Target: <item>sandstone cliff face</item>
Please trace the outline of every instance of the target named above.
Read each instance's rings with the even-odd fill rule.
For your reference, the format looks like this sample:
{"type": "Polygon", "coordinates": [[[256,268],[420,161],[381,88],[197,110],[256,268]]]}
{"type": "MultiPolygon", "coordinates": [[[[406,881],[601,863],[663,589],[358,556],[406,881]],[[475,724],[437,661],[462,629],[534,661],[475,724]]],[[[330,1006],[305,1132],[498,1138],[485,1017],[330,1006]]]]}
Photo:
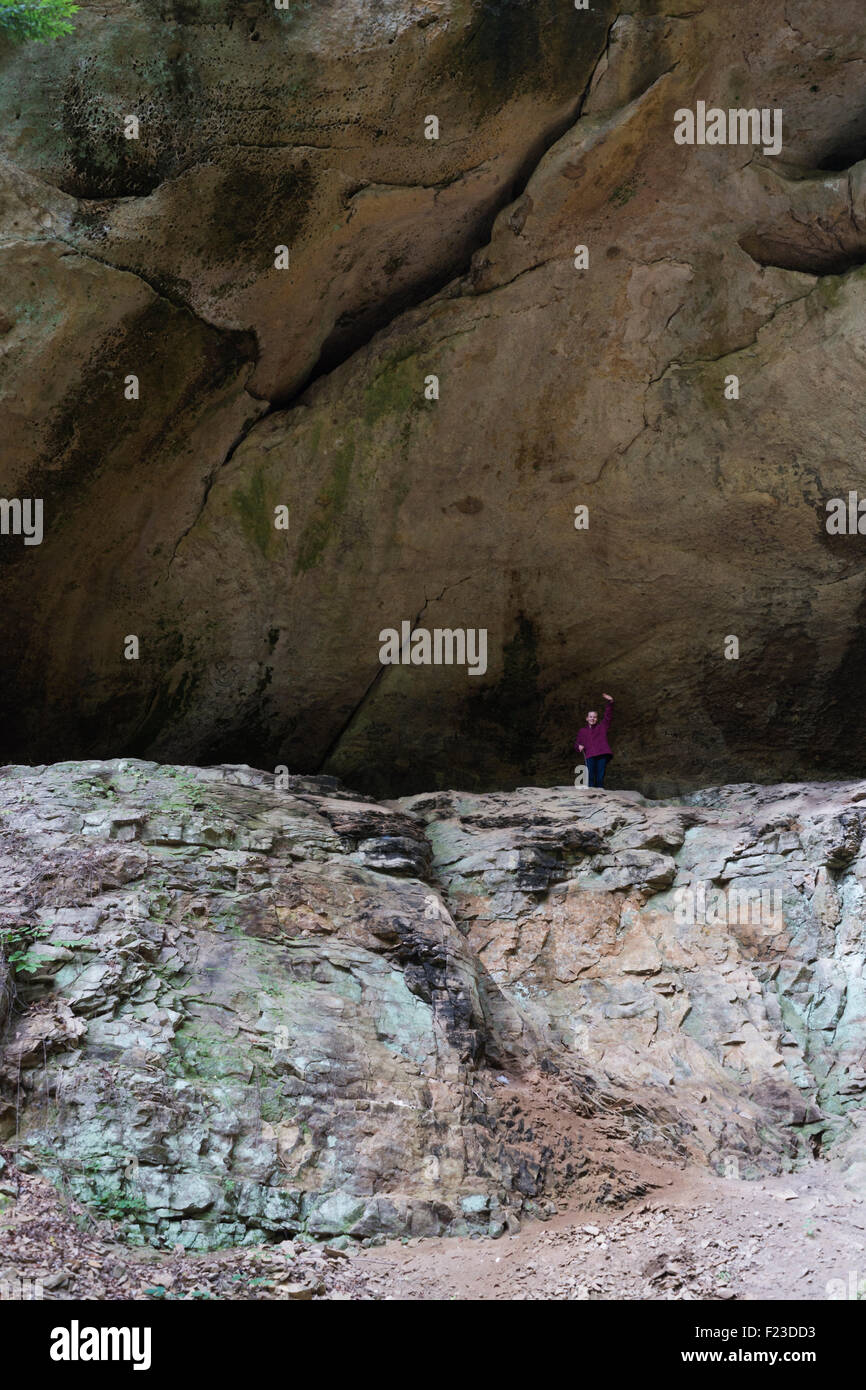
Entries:
{"type": "Polygon", "coordinates": [[[605,687],[619,695],[615,780],[659,794],[719,780],[859,774],[863,757],[862,537],[826,534],[824,502],[864,487],[862,397],[865,121],[860,7],[849,0],[645,4],[580,12],[555,0],[319,1],[280,13],[257,3],[84,4],[70,40],[0,54],[4,495],[44,497],[46,537],[38,548],[2,537],[6,669],[3,744],[10,758],[128,754],[330,771],[378,796],[459,783],[480,788],[563,782],[576,720],[605,687]],[[488,630],[489,669],[379,666],[379,630],[402,622],[488,630]],[[783,111],[783,152],[674,144],[674,111],[699,102],[783,111]],[[141,660],[123,660],[125,635],[140,636],[141,660]],[[126,115],[140,117],[140,139],[122,138],[126,115]],[[290,270],[273,269],[276,245],[291,250],[290,270]],[[140,377],[140,400],[123,398],[127,374],[140,377]],[[426,115],[439,116],[440,140],[424,140],[426,115]],[[574,530],[576,506],[589,506],[589,531],[574,530]],[[274,529],[274,507],[290,509],[289,531],[274,529]],[[740,660],[723,659],[727,636],[740,638],[740,660]],[[575,245],[588,246],[589,269],[574,269],[575,245]],[[730,375],[740,377],[740,399],[723,396],[730,375]],[[439,376],[439,401],[424,398],[429,376],[439,376]]]}
{"type": "Polygon", "coordinates": [[[118,760],[3,771],[0,781],[4,953],[12,975],[0,1059],[1,1134],[24,1163],[45,1172],[138,1237],[199,1248],[306,1233],[315,1236],[500,1232],[570,1196],[589,1204],[619,1203],[647,1189],[646,1161],[706,1164],[734,1178],[781,1171],[818,1153],[836,1153],[850,1186],[862,1191],[866,1169],[859,1126],[866,1075],[863,1064],[864,784],[723,787],[666,804],[566,787],[483,797],[449,792],[383,805],[347,792],[333,780],[293,778],[285,788],[247,767],[192,769],[118,760]]]}

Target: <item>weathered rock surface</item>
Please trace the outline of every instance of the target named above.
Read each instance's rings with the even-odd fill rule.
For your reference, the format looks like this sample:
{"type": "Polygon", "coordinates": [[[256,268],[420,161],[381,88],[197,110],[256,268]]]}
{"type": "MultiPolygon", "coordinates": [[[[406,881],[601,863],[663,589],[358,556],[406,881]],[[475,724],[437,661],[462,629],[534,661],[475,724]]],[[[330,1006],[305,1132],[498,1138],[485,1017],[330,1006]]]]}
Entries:
{"type": "Polygon", "coordinates": [[[662,804],[631,795],[559,787],[485,796],[445,792],[382,805],[348,792],[332,779],[295,777],[282,789],[271,775],[240,767],[193,769],[118,760],[2,770],[0,788],[2,926],[10,1006],[0,1049],[0,1136],[27,1162],[142,1237],[197,1247],[291,1236],[501,1232],[563,1198],[616,1204],[647,1189],[643,1158],[701,1164],[745,1178],[780,1171],[835,1144],[846,1180],[859,1191],[866,1182],[860,1123],[864,1089],[865,783],[721,787],[662,804]]]}
{"type": "Polygon", "coordinates": [[[563,782],[575,720],[605,687],[619,695],[615,778],[658,795],[719,781],[865,774],[862,536],[827,536],[824,502],[866,488],[861,427],[865,129],[861,6],[853,0],[706,0],[575,9],[561,0],[319,0],[279,13],[266,3],[134,0],[121,6],[83,3],[72,38],[0,53],[2,358],[5,495],[44,497],[46,534],[41,547],[3,536],[5,672],[2,735],[7,759],[128,753],[184,761],[241,761],[333,773],[379,796],[459,783],[477,788],[563,782]],[[378,633],[403,621],[489,630],[489,668],[479,679],[456,667],[380,667],[378,633]],[[675,146],[673,112],[697,102],[783,111],[781,156],[744,146],[675,146]],[[124,635],[140,636],[142,660],[124,661],[124,635]],[[123,139],[125,115],[139,115],[140,139],[123,139]],[[274,246],[291,249],[290,270],[274,270],[274,246]],[[426,115],[439,115],[440,140],[424,140],[426,115]],[[140,376],[140,400],[123,398],[128,373],[140,376]],[[274,529],[274,507],[290,508],[289,532],[274,529]],[[575,244],[589,247],[589,270],[574,269],[575,244]],[[729,634],[741,640],[740,661],[723,659],[729,634]],[[590,530],[573,529],[578,505],[590,507],[590,530]],[[725,378],[740,377],[740,400],[724,399],[725,378]],[[440,377],[440,400],[424,399],[429,375],[440,377]]]}

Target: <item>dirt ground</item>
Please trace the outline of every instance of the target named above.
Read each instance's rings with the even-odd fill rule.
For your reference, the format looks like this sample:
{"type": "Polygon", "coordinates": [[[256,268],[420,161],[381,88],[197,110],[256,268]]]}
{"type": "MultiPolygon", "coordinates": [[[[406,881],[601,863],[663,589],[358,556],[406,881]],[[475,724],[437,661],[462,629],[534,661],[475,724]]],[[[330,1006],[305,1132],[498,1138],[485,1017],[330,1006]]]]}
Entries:
{"type": "Polygon", "coordinates": [[[400,1241],[351,1252],[296,1242],[203,1254],[132,1247],[119,1243],[107,1222],[98,1222],[40,1178],[18,1172],[7,1158],[0,1182],[0,1297],[53,1299],[430,1300],[820,1300],[857,1297],[861,1280],[866,1298],[866,1202],[846,1190],[831,1166],[818,1160],[794,1175],[747,1182],[647,1163],[641,1175],[649,1193],[608,1214],[571,1208],[498,1239],[453,1238],[400,1241]]]}
{"type": "Polygon", "coordinates": [[[416,1242],[359,1253],[354,1266],[366,1273],[370,1297],[395,1299],[480,1300],[678,1300],[757,1299],[812,1300],[856,1296],[861,1281],[866,1298],[866,1203],[846,1191],[825,1164],[816,1163],[797,1175],[754,1182],[727,1180],[699,1173],[657,1173],[658,1190],[610,1217],[571,1210],[496,1241],[457,1239],[416,1242]]]}

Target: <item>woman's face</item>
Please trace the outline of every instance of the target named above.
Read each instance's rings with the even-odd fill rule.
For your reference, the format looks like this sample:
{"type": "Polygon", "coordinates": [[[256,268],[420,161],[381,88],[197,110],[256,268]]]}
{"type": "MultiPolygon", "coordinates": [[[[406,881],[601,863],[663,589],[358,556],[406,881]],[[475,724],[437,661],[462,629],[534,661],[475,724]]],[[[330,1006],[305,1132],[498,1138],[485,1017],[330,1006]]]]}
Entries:
{"type": "Polygon", "coordinates": [[[597,712],[591,710],[587,715],[587,723],[590,728],[597,722],[598,718],[597,712]]]}

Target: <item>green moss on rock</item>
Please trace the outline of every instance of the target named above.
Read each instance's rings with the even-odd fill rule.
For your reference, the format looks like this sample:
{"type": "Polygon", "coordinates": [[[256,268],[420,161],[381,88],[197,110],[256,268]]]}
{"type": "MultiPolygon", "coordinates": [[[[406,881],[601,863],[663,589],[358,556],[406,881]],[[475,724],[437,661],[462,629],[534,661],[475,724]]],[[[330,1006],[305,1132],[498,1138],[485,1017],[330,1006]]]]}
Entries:
{"type": "Polygon", "coordinates": [[[252,473],[245,488],[238,488],[231,493],[231,502],[238,514],[243,532],[250,544],[255,546],[263,556],[267,557],[274,532],[273,521],[273,513],[268,502],[263,474],[258,467],[252,473]]]}
{"type": "Polygon", "coordinates": [[[387,357],[374,378],[364,391],[363,406],[363,417],[365,426],[372,428],[388,415],[396,414],[404,415],[416,404],[423,399],[422,387],[423,381],[416,366],[412,366],[412,354],[404,353],[387,357]]]}
{"type": "Polygon", "coordinates": [[[333,536],[337,521],[344,511],[350,487],[355,450],[354,443],[350,442],[338,448],[335,454],[330,479],[317,495],[311,515],[305,526],[300,539],[294,569],[295,574],[303,573],[313,568],[319,563],[326,548],[333,536]]]}

